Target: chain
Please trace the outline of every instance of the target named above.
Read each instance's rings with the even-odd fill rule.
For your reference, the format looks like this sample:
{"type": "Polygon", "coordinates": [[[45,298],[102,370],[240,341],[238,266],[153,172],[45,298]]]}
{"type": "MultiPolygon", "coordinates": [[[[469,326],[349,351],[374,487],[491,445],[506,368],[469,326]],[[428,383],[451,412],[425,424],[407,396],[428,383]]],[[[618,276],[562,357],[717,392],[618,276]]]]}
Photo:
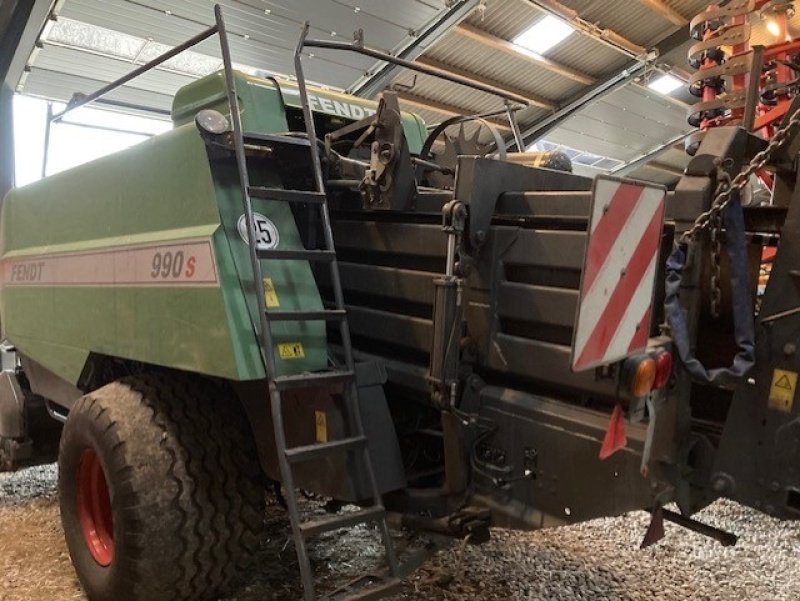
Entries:
{"type": "Polygon", "coordinates": [[[720,316],[721,296],[721,261],[722,213],[734,197],[734,193],[742,190],[747,184],[751,176],[765,167],[774,153],[788,143],[790,131],[800,122],[800,110],[793,114],[787,125],[777,131],[764,150],[756,154],[747,166],[733,180],[724,168],[727,161],[720,158],[715,159],[717,186],[711,208],[700,215],[690,229],[683,233],[680,239],[680,244],[687,244],[705,229],[710,229],[712,258],[710,288],[710,308],[712,316],[716,318],[720,316]]]}
{"type": "Polygon", "coordinates": [[[712,222],[712,226],[710,232],[712,259],[711,270],[710,291],[711,295],[710,304],[711,315],[715,318],[718,318],[720,314],[721,298],[721,263],[722,245],[721,241],[722,235],[722,220],[721,213],[718,213],[712,222]]]}

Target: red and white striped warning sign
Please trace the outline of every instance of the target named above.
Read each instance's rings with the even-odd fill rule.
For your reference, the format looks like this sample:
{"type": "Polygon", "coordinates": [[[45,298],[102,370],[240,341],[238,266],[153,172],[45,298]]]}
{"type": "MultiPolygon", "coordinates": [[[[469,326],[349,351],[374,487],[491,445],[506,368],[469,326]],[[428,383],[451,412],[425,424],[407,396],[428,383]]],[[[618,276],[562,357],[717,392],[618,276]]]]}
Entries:
{"type": "Polygon", "coordinates": [[[585,259],[572,350],[572,370],[578,371],[616,362],[646,347],[651,323],[651,307],[665,208],[666,190],[662,187],[600,176],[595,179],[585,259]]]}

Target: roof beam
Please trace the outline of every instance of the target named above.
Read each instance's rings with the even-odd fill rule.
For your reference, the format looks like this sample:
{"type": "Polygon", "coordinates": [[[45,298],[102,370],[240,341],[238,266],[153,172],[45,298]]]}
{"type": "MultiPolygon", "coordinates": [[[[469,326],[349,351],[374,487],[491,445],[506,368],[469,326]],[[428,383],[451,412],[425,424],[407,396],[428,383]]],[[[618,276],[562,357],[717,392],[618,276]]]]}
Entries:
{"type": "Polygon", "coordinates": [[[472,73],[426,57],[421,57],[416,60],[417,63],[456,75],[476,84],[494,87],[505,93],[517,95],[527,99],[531,106],[537,106],[549,110],[556,108],[556,106],[552,101],[525,91],[509,87],[489,79],[483,78],[472,73]]]}
{"type": "MultiPolygon", "coordinates": [[[[469,110],[453,105],[423,98],[403,91],[398,91],[397,96],[402,104],[412,108],[436,112],[449,117],[456,116],[467,116],[471,114],[469,110]]],[[[507,133],[511,133],[511,128],[508,124],[489,119],[488,121],[495,127],[507,133]]]]}
{"type": "Polygon", "coordinates": [[[681,27],[686,27],[690,21],[677,11],[664,3],[663,0],[639,0],[640,3],[649,8],[674,24],[681,27]]]}
{"type": "MultiPolygon", "coordinates": [[[[419,57],[434,43],[455,26],[468,17],[480,4],[481,0],[456,0],[448,3],[450,5],[445,14],[430,24],[414,38],[414,40],[394,55],[399,58],[412,61],[419,57]]],[[[352,85],[347,91],[351,94],[369,98],[374,96],[383,91],[402,68],[392,63],[379,63],[352,85]]]]}
{"type": "Polygon", "coordinates": [[[0,81],[4,80],[11,89],[15,89],[56,0],[11,0],[10,2],[0,1],[0,20],[5,26],[0,33],[0,81]]]}
{"type": "Polygon", "coordinates": [[[549,14],[565,21],[579,32],[592,38],[632,58],[637,58],[647,54],[647,49],[635,43],[614,31],[609,29],[605,29],[580,17],[579,13],[555,0],[523,0],[526,2],[549,14]]]}
{"type": "MultiPolygon", "coordinates": [[[[697,130],[692,131],[683,133],[654,148],[637,158],[612,170],[611,173],[617,176],[625,176],[643,167],[648,166],[665,171],[663,163],[653,162],[660,155],[674,148],[676,144],[680,144],[697,130]]],[[[682,172],[677,174],[682,175],[682,172]]]]}
{"type": "MultiPolygon", "coordinates": [[[[564,103],[561,107],[551,114],[523,128],[523,137],[526,145],[530,145],[543,137],[566,120],[581,110],[589,102],[596,101],[613,92],[632,81],[640,74],[648,63],[640,57],[636,60],[632,61],[621,71],[615,75],[604,79],[587,91],[581,91],[574,97],[564,103]]],[[[687,38],[684,29],[677,29],[674,33],[658,44],[655,51],[662,55],[667,53],[684,43],[687,38]]]]}
{"type": "Polygon", "coordinates": [[[494,49],[524,60],[531,64],[548,70],[587,86],[593,84],[596,80],[592,77],[540,55],[526,51],[511,42],[493,35],[469,24],[463,23],[454,28],[455,32],[494,49]]]}

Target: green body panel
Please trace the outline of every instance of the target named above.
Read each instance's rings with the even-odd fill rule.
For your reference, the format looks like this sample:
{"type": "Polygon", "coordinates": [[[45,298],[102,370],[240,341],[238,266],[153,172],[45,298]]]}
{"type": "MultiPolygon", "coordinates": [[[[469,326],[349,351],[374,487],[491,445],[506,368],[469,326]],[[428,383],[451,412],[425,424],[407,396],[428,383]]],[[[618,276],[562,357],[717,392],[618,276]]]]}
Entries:
{"type": "MultiPolygon", "coordinates": [[[[212,160],[192,118],[201,108],[213,108],[229,114],[224,78],[220,72],[188,85],[176,95],[173,111],[176,129],[129,149],[10,192],[0,214],[0,247],[5,285],[0,290],[0,318],[4,336],[26,355],[73,384],[78,383],[91,352],[237,380],[260,379],[266,377],[256,335],[265,300],[264,286],[253,277],[248,246],[240,235],[239,222],[244,212],[235,162],[231,157],[212,160]],[[205,249],[212,278],[200,285],[193,281],[148,281],[160,248],[174,253],[193,244],[205,249]],[[36,274],[36,265],[47,265],[32,282],[16,276],[36,274]]],[[[258,134],[287,132],[287,107],[300,106],[296,86],[236,74],[244,130],[258,134]]],[[[273,322],[274,343],[294,350],[294,356],[282,358],[276,347],[277,375],[327,367],[326,324],[319,322],[273,322]]],[[[323,307],[310,266],[305,261],[261,261],[263,276],[271,280],[273,310],[315,310],[323,307]]],[[[279,234],[278,249],[299,249],[303,247],[289,204],[254,198],[254,211],[270,220],[279,234]]],[[[349,120],[376,112],[377,103],[314,89],[311,108],[349,120]]],[[[414,115],[402,115],[411,152],[419,152],[426,133],[424,123],[414,115]]],[[[258,161],[250,164],[251,180],[259,185],[281,186],[280,173],[271,173],[258,161]]],[[[183,254],[175,277],[183,277],[183,254]]]]}
{"type": "MultiPolygon", "coordinates": [[[[195,131],[183,127],[125,151],[12,191],[5,200],[0,221],[0,248],[4,260],[57,255],[85,251],[96,251],[149,243],[212,237],[219,227],[219,214],[204,145],[195,131]]],[[[231,347],[233,343],[221,289],[148,288],[104,285],[95,287],[79,286],[4,287],[0,296],[0,308],[4,335],[27,355],[70,382],[77,383],[89,352],[93,352],[226,376],[238,375],[231,347]],[[210,346],[222,347],[215,355],[196,351],[210,346]]]]}
{"type": "MultiPolygon", "coordinates": [[[[301,109],[300,94],[296,83],[284,81],[266,80],[236,72],[236,88],[242,110],[242,123],[245,131],[263,133],[284,133],[288,130],[284,106],[301,109]]],[[[220,72],[183,87],[176,95],[172,110],[173,121],[177,124],[184,124],[193,120],[198,111],[207,108],[217,110],[226,115],[230,113],[227,97],[224,74],[220,72]]],[[[339,117],[347,122],[360,119],[377,111],[378,103],[360,98],[309,86],[309,100],[313,112],[339,117]]],[[[414,114],[403,112],[401,116],[405,134],[411,154],[418,154],[421,150],[427,135],[427,129],[424,121],[414,114]]]]}

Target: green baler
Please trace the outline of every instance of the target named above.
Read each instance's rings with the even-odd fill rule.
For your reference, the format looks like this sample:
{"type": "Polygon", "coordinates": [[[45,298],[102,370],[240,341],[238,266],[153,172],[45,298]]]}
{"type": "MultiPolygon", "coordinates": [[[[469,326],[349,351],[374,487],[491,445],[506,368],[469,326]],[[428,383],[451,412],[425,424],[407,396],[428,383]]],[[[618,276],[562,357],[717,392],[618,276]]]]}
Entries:
{"type": "MultiPolygon", "coordinates": [[[[92,353],[237,380],[257,380],[266,377],[253,326],[258,323],[259,301],[243,232],[243,209],[237,174],[230,164],[212,162],[193,118],[203,108],[229,113],[224,75],[217,73],[185,87],[177,94],[173,108],[175,129],[130,149],[10,192],[3,205],[1,250],[5,266],[4,287],[0,299],[5,336],[24,355],[76,386],[92,353]]],[[[262,135],[289,131],[287,120],[300,113],[297,86],[237,74],[237,84],[244,130],[262,135]]],[[[289,310],[314,310],[322,308],[319,292],[306,261],[261,261],[267,305],[289,310]]],[[[281,323],[275,339],[280,374],[322,369],[327,365],[325,324],[281,323]]],[[[289,205],[258,198],[253,203],[268,248],[303,248],[289,205]]],[[[318,90],[313,95],[319,114],[348,119],[375,113],[375,103],[318,90]]],[[[405,134],[418,151],[425,133],[424,125],[416,116],[404,115],[405,134]]],[[[281,186],[279,173],[257,174],[262,182],[281,186]]]]}
{"type": "MultiPolygon", "coordinates": [[[[32,428],[33,407],[65,422],[59,457],[62,519],[73,562],[91,601],[211,599],[254,557],[262,524],[261,511],[265,476],[279,479],[269,404],[269,388],[259,337],[259,311],[318,312],[325,308],[309,261],[261,259],[259,279],[254,276],[239,173],[229,138],[212,140],[194,118],[204,110],[231,116],[225,73],[220,71],[179,90],[173,108],[174,129],[134,147],[12,191],[3,201],[0,225],[3,283],[0,293],[0,319],[5,340],[0,388],[0,470],[49,459],[32,428]]],[[[249,181],[260,187],[310,189],[312,171],[307,142],[287,134],[304,128],[299,90],[295,84],[234,73],[242,126],[249,139],[268,140],[286,152],[275,158],[263,146],[247,148],[249,181]]],[[[271,324],[276,377],[324,372],[330,361],[325,321],[295,320],[271,324]]],[[[289,398],[290,442],[296,446],[341,437],[347,426],[341,405],[326,392],[314,390],[289,398]]],[[[291,205],[265,197],[251,200],[258,249],[291,251],[305,248],[291,205]]],[[[335,127],[375,114],[378,104],[324,90],[311,90],[309,100],[319,122],[335,127]]],[[[354,480],[346,459],[298,474],[299,482],[354,500],[361,499],[366,482],[354,480]]],[[[380,386],[380,374],[361,372],[362,398],[379,395],[371,410],[383,429],[392,427],[380,386]]],[[[417,153],[427,132],[422,120],[403,113],[404,135],[417,153]]],[[[402,476],[380,474],[381,485],[397,488],[402,476]]],[[[376,442],[398,456],[394,437],[376,442]]]]}

